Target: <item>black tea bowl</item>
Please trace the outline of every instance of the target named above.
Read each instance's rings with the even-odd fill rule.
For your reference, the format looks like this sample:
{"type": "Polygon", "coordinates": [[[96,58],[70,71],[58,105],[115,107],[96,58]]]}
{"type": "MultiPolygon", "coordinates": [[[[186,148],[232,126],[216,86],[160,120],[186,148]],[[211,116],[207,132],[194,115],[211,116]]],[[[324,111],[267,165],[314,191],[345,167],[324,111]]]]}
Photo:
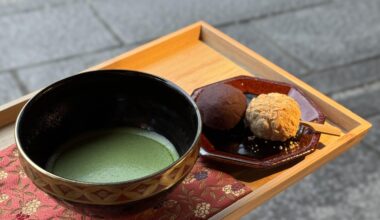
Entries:
{"type": "Polygon", "coordinates": [[[79,203],[101,205],[111,205],[131,203],[153,196],[168,189],[180,181],[189,173],[196,161],[199,151],[199,139],[201,132],[201,121],[198,109],[191,97],[177,86],[170,82],[158,77],[140,72],[124,70],[100,70],[79,74],[59,81],[47,87],[34,96],[22,109],[17,119],[15,133],[18,149],[20,153],[20,161],[28,177],[42,190],[61,199],[79,203]],[[179,155],[178,159],[168,166],[159,171],[143,177],[126,181],[98,183],[83,182],[69,179],[54,174],[46,170],[48,159],[56,152],[57,148],[67,141],[86,132],[102,129],[121,127],[122,126],[135,127],[154,131],[166,137],[175,147],[179,155]]]}

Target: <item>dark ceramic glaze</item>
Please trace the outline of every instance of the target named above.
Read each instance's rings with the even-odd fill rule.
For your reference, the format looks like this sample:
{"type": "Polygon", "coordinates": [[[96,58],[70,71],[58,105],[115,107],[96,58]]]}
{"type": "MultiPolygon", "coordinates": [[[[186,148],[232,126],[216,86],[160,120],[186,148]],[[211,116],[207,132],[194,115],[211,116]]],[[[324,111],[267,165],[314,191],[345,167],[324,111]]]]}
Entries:
{"type": "Polygon", "coordinates": [[[152,183],[156,190],[151,190],[153,194],[168,188],[185,176],[195,162],[199,150],[198,141],[201,131],[201,123],[199,111],[191,98],[182,90],[174,84],[155,76],[139,72],[123,70],[104,70],[78,74],[53,84],[40,92],[28,102],[20,114],[16,124],[16,140],[21,153],[20,159],[31,179],[37,182],[41,188],[59,197],[82,203],[103,204],[123,203],[147,197],[145,193],[140,196],[128,197],[124,188],[134,186],[138,189],[140,180],[145,187],[152,183]],[[88,186],[98,189],[102,188],[96,184],[70,180],[56,176],[44,170],[48,159],[59,146],[68,140],[79,135],[84,132],[101,129],[119,127],[122,126],[131,126],[155,131],[170,140],[178,151],[180,158],[171,165],[164,169],[149,176],[134,180],[114,184],[116,188],[112,190],[112,184],[108,184],[106,190],[114,191],[121,194],[112,201],[100,198],[98,200],[90,198],[66,198],[67,193],[62,194],[43,186],[48,185],[68,185],[80,193],[88,186]],[[164,175],[173,175],[179,171],[184,172],[172,178],[172,182],[164,175]],[[183,164],[184,168],[178,171],[179,163],[183,164]],[[165,183],[159,184],[163,177],[167,178],[165,183]]]}
{"type": "MultiPolygon", "coordinates": [[[[250,139],[253,135],[250,131],[244,124],[244,118],[240,123],[234,128],[226,132],[222,132],[211,129],[204,126],[201,138],[201,149],[200,153],[203,157],[222,162],[262,169],[271,168],[283,165],[300,158],[313,152],[320,138],[320,134],[314,133],[312,129],[306,126],[300,126],[297,136],[294,138],[285,142],[279,142],[269,141],[257,138],[250,139]],[[290,141],[296,142],[298,146],[290,149],[290,141]]],[[[275,92],[289,95],[297,101],[300,106],[302,114],[302,120],[323,123],[326,118],[318,109],[312,101],[305,97],[301,91],[289,84],[245,76],[239,76],[233,78],[218,82],[216,84],[222,83],[231,85],[245,93],[248,102],[257,95],[275,92]]],[[[197,101],[197,98],[207,86],[205,86],[195,90],[192,95],[193,99],[197,101]]]]}

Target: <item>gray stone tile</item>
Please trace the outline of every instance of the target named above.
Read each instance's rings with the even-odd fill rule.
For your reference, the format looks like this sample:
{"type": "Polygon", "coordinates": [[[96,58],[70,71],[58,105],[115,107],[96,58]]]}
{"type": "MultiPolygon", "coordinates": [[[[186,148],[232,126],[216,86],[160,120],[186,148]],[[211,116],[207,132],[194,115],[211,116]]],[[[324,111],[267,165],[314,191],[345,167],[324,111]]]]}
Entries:
{"type": "Polygon", "coordinates": [[[19,70],[17,74],[21,82],[27,90],[29,92],[36,91],[34,90],[40,89],[56,81],[78,73],[79,72],[84,70],[87,68],[106,60],[122,53],[128,50],[127,48],[121,48],[117,49],[114,49],[103,52],[93,54],[85,55],[61,61],[53,62],[46,64],[24,69],[19,70]]]}
{"type": "Polygon", "coordinates": [[[258,0],[254,1],[246,0],[211,0],[207,1],[199,0],[185,0],[181,1],[163,0],[159,1],[151,0],[146,0],[134,1],[132,5],[129,1],[119,0],[113,0],[107,1],[97,0],[91,2],[102,17],[123,40],[126,43],[139,42],[159,36],[177,29],[178,28],[199,20],[204,20],[213,24],[218,24],[227,23],[243,19],[262,16],[291,9],[304,7],[310,5],[318,4],[322,2],[326,2],[326,0],[290,0],[286,1],[268,0],[258,0]]]}
{"type": "Polygon", "coordinates": [[[19,87],[14,79],[11,75],[12,74],[7,72],[3,72],[1,73],[0,74],[0,105],[4,104],[8,102],[21,96],[22,96],[22,93],[19,87]]]}
{"type": "Polygon", "coordinates": [[[370,145],[374,149],[380,152],[380,144],[379,146],[380,140],[380,115],[379,115],[377,116],[376,116],[369,118],[369,120],[372,124],[373,127],[371,129],[367,135],[364,139],[364,142],[370,145]]]}
{"type": "MultiPolygon", "coordinates": [[[[354,94],[348,94],[348,96],[344,96],[335,98],[339,102],[354,112],[363,117],[367,117],[375,115],[380,113],[380,81],[373,87],[368,87],[366,86],[356,89],[359,92],[354,92],[354,94]]],[[[353,92],[353,90],[348,90],[347,93],[353,92]]],[[[334,99],[334,94],[333,97],[334,99]]]]}
{"type": "Polygon", "coordinates": [[[305,63],[312,69],[324,69],[328,67],[349,63],[353,61],[364,59],[376,55],[380,54],[380,44],[377,42],[380,37],[380,1],[376,0],[364,0],[362,1],[340,1],[325,5],[295,12],[271,17],[258,21],[253,21],[258,29],[263,31],[281,46],[285,50],[305,63]]]}
{"type": "MultiPolygon", "coordinates": [[[[65,4],[74,2],[74,0],[67,0],[63,1],[59,0],[32,0],[34,1],[28,0],[0,0],[0,16],[2,16],[13,13],[27,11],[50,7],[62,4],[65,4]]],[[[81,0],[77,0],[75,1],[79,1],[81,0]]]]}
{"type": "MultiPolygon", "coordinates": [[[[325,93],[332,93],[348,89],[352,87],[358,86],[378,80],[380,80],[380,58],[378,58],[356,63],[351,65],[347,65],[339,68],[334,68],[326,71],[320,72],[316,72],[306,76],[302,77],[302,81],[303,80],[316,88],[321,91],[325,93]]],[[[380,54],[380,47],[379,49],[378,49],[380,54]]]]}
{"type": "Polygon", "coordinates": [[[108,32],[93,15],[87,5],[83,4],[73,4],[71,5],[59,6],[52,8],[48,8],[21,14],[0,17],[0,50],[3,54],[0,57],[0,69],[9,69],[50,60],[93,51],[113,46],[118,44],[108,32]]]}
{"type": "Polygon", "coordinates": [[[334,219],[338,220],[343,219],[380,219],[380,210],[377,208],[380,203],[380,174],[379,169],[380,165],[379,154],[362,144],[338,157],[337,159],[306,178],[302,181],[260,207],[245,217],[244,219],[301,219],[308,219],[327,220],[334,219]]]}
{"type": "Polygon", "coordinates": [[[249,24],[239,24],[231,25],[227,27],[221,28],[221,32],[222,31],[240,42],[274,63],[279,66],[295,75],[300,75],[304,74],[307,70],[305,66],[296,61],[280,48],[276,44],[276,43],[270,40],[266,36],[262,35],[251,23],[249,24]]]}

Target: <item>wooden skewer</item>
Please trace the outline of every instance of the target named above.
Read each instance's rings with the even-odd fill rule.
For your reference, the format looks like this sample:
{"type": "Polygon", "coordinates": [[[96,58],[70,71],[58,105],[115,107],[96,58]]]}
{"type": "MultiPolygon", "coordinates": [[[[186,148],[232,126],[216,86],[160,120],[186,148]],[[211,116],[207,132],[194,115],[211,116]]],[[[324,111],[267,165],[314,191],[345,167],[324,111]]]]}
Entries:
{"type": "Polygon", "coordinates": [[[341,134],[341,130],[338,128],[331,125],[325,124],[314,123],[314,122],[301,121],[301,123],[310,126],[312,128],[313,128],[314,131],[322,133],[327,134],[338,136],[342,135],[341,134]]]}

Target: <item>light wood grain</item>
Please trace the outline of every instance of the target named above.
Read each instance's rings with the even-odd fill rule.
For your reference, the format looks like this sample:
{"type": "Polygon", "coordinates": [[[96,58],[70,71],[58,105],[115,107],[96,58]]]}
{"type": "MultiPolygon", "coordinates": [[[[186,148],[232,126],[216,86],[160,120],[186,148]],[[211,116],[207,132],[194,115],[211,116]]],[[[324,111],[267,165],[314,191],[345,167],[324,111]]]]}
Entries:
{"type": "Polygon", "coordinates": [[[194,24],[172,33],[155,40],[130,51],[102,63],[94,66],[86,70],[89,71],[89,70],[108,69],[125,69],[124,63],[129,63],[129,67],[136,70],[152,62],[156,62],[159,60],[164,59],[171,56],[192,42],[198,42],[200,37],[201,27],[200,23],[196,23],[194,24]]]}
{"type": "MultiPolygon", "coordinates": [[[[236,219],[240,217],[320,167],[360,141],[372,125],[342,106],[267,60],[204,22],[199,22],[144,45],[91,68],[87,70],[108,69],[130,69],[142,71],[157,75],[172,81],[190,93],[196,88],[213,82],[240,75],[254,75],[265,78],[288,82],[298,87],[320,107],[327,116],[327,123],[343,129],[340,137],[325,135],[321,136],[318,150],[300,162],[286,169],[273,172],[266,172],[242,168],[237,169],[227,166],[221,166],[220,169],[232,175],[249,186],[253,192],[216,215],[212,219],[236,219]]],[[[13,141],[13,124],[7,125],[15,120],[18,113],[24,104],[33,94],[31,94],[0,107],[0,147],[8,146],[13,141]]]]}
{"type": "Polygon", "coordinates": [[[2,150],[7,147],[15,143],[14,134],[14,127],[15,127],[13,123],[11,124],[6,125],[2,127],[1,126],[0,133],[0,150],[2,150]]]}
{"type": "MultiPolygon", "coordinates": [[[[165,57],[155,62],[153,61],[148,63],[144,66],[138,67],[134,66],[134,60],[127,60],[124,62],[120,62],[125,69],[133,69],[157,75],[174,82],[190,94],[195,89],[201,86],[223,79],[230,78],[231,76],[244,75],[249,75],[249,73],[229,60],[222,57],[216,52],[200,41],[190,43],[176,52],[176,56],[165,57]],[[196,54],[201,54],[206,58],[194,59],[196,54]],[[216,71],[219,74],[209,74],[216,71]]],[[[113,69],[113,66],[109,67],[113,69]]]]}

